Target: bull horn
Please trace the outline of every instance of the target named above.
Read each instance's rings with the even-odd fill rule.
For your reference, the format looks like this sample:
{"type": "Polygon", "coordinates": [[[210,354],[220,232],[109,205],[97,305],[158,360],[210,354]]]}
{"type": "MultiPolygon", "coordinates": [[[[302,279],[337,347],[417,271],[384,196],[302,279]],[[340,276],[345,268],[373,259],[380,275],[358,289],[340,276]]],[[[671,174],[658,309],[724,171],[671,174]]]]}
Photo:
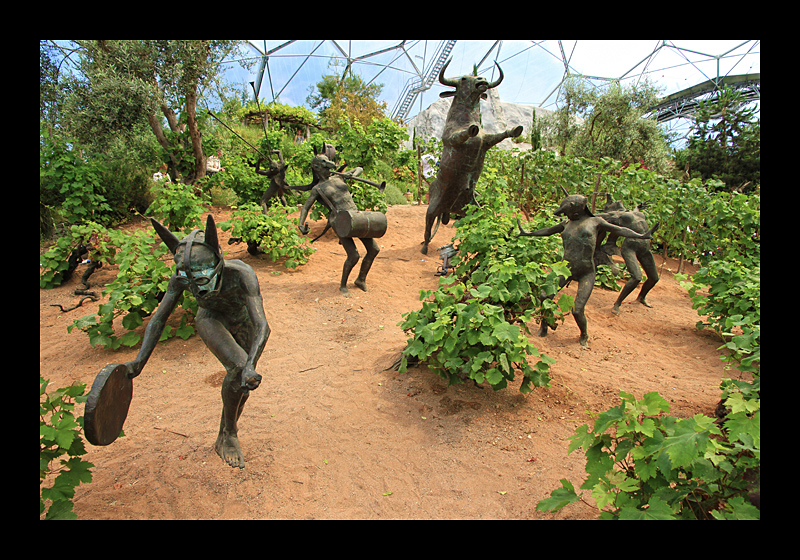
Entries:
{"type": "Polygon", "coordinates": [[[495,82],[490,82],[487,89],[495,88],[496,87],[503,81],[504,76],[503,72],[501,68],[497,62],[495,62],[495,64],[499,70],[500,76],[495,82]]]}
{"type": "Polygon", "coordinates": [[[439,82],[443,85],[450,87],[457,87],[459,82],[456,80],[449,79],[445,77],[444,73],[450,63],[452,58],[450,60],[449,58],[440,71],[439,76],[439,82]]]}
{"type": "Polygon", "coordinates": [[[565,187],[563,185],[559,185],[563,192],[564,192],[565,196],[569,196],[569,194],[565,187]]]}

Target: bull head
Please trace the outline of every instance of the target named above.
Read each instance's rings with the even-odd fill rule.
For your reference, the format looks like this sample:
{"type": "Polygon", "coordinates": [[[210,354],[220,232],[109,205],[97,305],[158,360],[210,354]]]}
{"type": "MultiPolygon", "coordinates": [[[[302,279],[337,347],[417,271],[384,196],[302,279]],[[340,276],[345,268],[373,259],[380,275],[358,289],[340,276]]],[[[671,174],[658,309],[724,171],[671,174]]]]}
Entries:
{"type": "Polygon", "coordinates": [[[486,90],[497,87],[502,81],[504,76],[501,67],[495,62],[501,76],[495,81],[490,83],[482,77],[470,76],[462,76],[457,79],[445,78],[445,72],[452,59],[449,59],[439,72],[439,82],[443,85],[455,88],[455,91],[446,91],[439,94],[441,98],[451,97],[462,91],[468,96],[474,92],[479,92],[482,99],[487,99],[486,90]]]}

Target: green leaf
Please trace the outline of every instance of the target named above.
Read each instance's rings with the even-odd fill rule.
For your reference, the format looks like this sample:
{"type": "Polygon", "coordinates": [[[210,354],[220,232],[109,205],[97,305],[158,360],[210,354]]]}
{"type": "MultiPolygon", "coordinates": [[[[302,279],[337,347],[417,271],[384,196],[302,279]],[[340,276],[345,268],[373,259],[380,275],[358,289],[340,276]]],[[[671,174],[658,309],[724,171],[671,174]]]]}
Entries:
{"type": "Polygon", "coordinates": [[[592,446],[595,440],[595,436],[589,432],[589,428],[587,424],[584,424],[575,430],[574,434],[567,439],[571,442],[568,448],[568,455],[579,448],[587,450],[592,446]]]}
{"type": "Polygon", "coordinates": [[[670,506],[664,501],[655,497],[650,499],[646,506],[640,508],[633,506],[625,506],[620,508],[619,517],[620,520],[673,520],[678,519],[670,506]]]}
{"type": "Polygon", "coordinates": [[[77,520],[78,516],[74,513],[72,500],[67,499],[59,499],[53,501],[50,507],[49,507],[45,516],[45,520],[77,520]]]}
{"type": "Polygon", "coordinates": [[[130,347],[134,346],[139,343],[142,337],[134,331],[130,331],[119,338],[119,343],[126,346],[130,347]]]}
{"type": "Polygon", "coordinates": [[[141,316],[138,312],[130,312],[123,318],[122,323],[123,327],[131,331],[135,329],[143,324],[143,320],[141,316]]]}
{"type": "Polygon", "coordinates": [[[743,413],[730,414],[724,424],[729,436],[730,441],[742,440],[745,435],[751,436],[754,446],[760,448],[760,411],[757,411],[752,418],[743,413]]]}
{"type": "Polygon", "coordinates": [[[179,327],[175,332],[175,334],[184,340],[186,340],[190,337],[195,333],[195,328],[191,325],[187,323],[179,327]]]}
{"type": "Polygon", "coordinates": [[[581,499],[576,493],[574,487],[570,481],[566,479],[560,479],[561,487],[551,492],[550,497],[539,501],[536,506],[536,511],[556,511],[581,499]]]}

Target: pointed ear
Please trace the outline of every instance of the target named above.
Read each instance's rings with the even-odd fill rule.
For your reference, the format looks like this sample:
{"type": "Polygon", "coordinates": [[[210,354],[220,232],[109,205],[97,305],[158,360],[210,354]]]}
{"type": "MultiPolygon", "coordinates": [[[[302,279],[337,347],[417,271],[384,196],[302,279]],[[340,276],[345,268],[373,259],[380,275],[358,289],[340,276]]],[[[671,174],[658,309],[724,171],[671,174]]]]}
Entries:
{"type": "Polygon", "coordinates": [[[209,245],[214,248],[214,250],[220,253],[217,230],[213,216],[209,214],[207,221],[205,232],[205,243],[209,245]]]}
{"type": "Polygon", "coordinates": [[[173,255],[175,254],[179,241],[177,237],[164,226],[153,218],[151,218],[151,223],[156,232],[173,255]]]}

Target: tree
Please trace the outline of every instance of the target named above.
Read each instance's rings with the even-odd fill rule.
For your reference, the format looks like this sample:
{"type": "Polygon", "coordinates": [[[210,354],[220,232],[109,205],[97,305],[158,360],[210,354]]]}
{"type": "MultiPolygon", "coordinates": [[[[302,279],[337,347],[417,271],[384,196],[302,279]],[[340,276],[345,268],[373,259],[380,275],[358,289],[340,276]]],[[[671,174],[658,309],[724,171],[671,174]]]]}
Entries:
{"type": "Polygon", "coordinates": [[[205,176],[206,156],[203,152],[197,106],[202,88],[208,85],[218,72],[219,64],[237,45],[237,41],[185,40],[93,40],[75,42],[81,52],[80,69],[84,79],[71,97],[72,126],[79,139],[109,138],[127,134],[142,123],[147,123],[166,154],[170,176],[175,180],[192,183],[205,176]],[[170,129],[164,130],[165,121],[170,129]]]}
{"type": "Polygon", "coordinates": [[[320,121],[324,126],[332,128],[334,132],[338,131],[339,121],[344,119],[351,123],[359,122],[365,129],[371,124],[373,118],[382,118],[386,116],[387,103],[377,100],[383,89],[383,84],[366,84],[359,75],[354,75],[351,70],[340,79],[337,75],[325,75],[321,81],[316,84],[316,94],[312,86],[306,101],[313,110],[318,110],[320,114],[320,121]]]}
{"type": "Polygon", "coordinates": [[[715,176],[725,184],[728,190],[750,190],[760,183],[760,119],[754,119],[756,109],[743,104],[741,94],[728,88],[722,88],[715,99],[700,102],[685,156],[690,172],[701,175],[704,181],[715,176]]]}
{"type": "Polygon", "coordinates": [[[568,150],[575,155],[598,160],[606,156],[627,163],[639,162],[658,172],[664,173],[670,164],[669,151],[664,136],[654,119],[647,119],[642,117],[655,103],[658,91],[652,84],[645,82],[623,87],[619,82],[612,82],[602,89],[589,87],[588,82],[578,77],[572,77],[563,84],[561,99],[562,106],[558,111],[556,136],[564,153],[568,150]],[[583,119],[583,125],[578,125],[576,117],[583,119]]]}

